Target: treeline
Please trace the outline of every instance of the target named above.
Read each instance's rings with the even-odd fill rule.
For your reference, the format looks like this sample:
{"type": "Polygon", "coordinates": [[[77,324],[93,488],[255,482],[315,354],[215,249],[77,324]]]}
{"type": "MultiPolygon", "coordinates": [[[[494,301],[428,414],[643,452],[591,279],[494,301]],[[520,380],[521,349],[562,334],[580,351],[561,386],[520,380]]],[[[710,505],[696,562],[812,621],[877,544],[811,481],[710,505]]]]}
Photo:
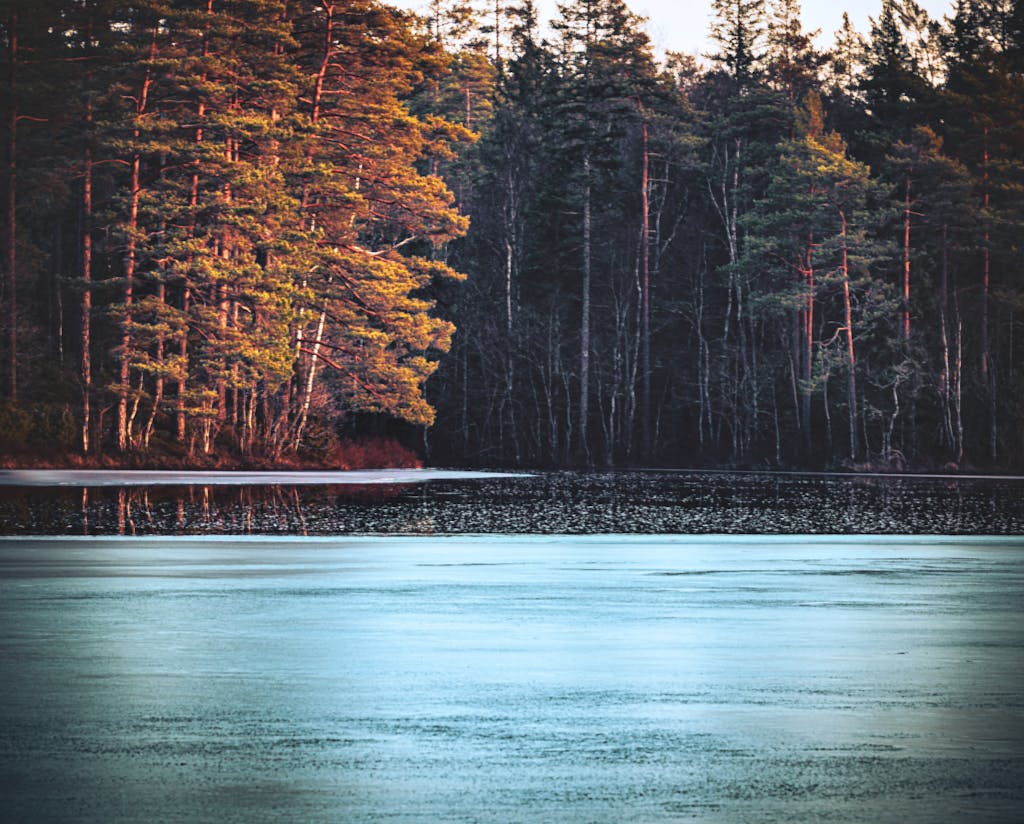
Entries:
{"type": "Polygon", "coordinates": [[[1013,0],[958,0],[945,19],[934,21],[911,0],[883,0],[866,37],[845,21],[828,51],[803,29],[796,0],[712,0],[714,54],[654,56],[642,23],[621,0],[570,0],[543,31],[532,0],[430,0],[417,18],[369,0],[143,0],[8,0],[1,26],[5,162],[2,180],[2,452],[48,448],[136,461],[162,455],[283,458],[367,429],[421,435],[432,462],[494,465],[1019,466],[1024,462],[1020,315],[1024,309],[1024,10],[1013,0]]]}
{"type": "Polygon", "coordinates": [[[796,0],[712,0],[714,54],[655,59],[642,23],[620,0],[571,0],[542,35],[533,2],[457,3],[429,2],[426,30],[451,56],[451,74],[417,96],[416,104],[482,135],[440,169],[472,222],[468,236],[447,246],[448,261],[470,279],[445,291],[444,308],[458,328],[451,352],[427,388],[439,418],[429,434],[435,460],[494,464],[903,466],[1020,466],[1024,457],[1022,313],[1024,309],[1024,5],[1008,0],[959,0],[944,20],[933,20],[911,0],[883,0],[865,38],[845,18],[830,50],[820,50],[802,26],[796,0]]]}
{"type": "Polygon", "coordinates": [[[446,59],[429,39],[412,30],[409,16],[368,0],[313,2],[273,0],[37,0],[8,2],[0,26],[3,49],[3,355],[0,454],[111,454],[132,462],[172,455],[184,460],[255,456],[278,460],[304,447],[330,447],[340,421],[377,414],[424,426],[434,419],[421,387],[450,343],[453,324],[432,314],[431,291],[439,280],[462,278],[433,252],[467,228],[444,184],[423,165],[450,156],[452,144],[471,137],[464,127],[409,112],[411,92],[445,70],[446,59]]]}

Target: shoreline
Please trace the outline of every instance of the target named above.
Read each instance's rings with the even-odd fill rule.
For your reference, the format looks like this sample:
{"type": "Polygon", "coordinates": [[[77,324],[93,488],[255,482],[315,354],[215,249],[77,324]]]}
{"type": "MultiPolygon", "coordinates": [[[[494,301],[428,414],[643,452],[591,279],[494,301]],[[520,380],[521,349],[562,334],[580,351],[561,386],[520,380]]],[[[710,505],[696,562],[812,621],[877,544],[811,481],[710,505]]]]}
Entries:
{"type": "Polygon", "coordinates": [[[797,478],[902,479],[971,481],[1024,481],[1024,475],[967,473],[841,471],[777,469],[679,468],[638,467],[583,470],[511,469],[484,470],[397,467],[365,469],[258,469],[217,470],[195,469],[185,470],[114,468],[107,469],[77,468],[0,468],[0,487],[77,487],[156,486],[361,485],[424,483],[437,480],[477,480],[501,478],[527,478],[549,473],[570,472],[605,474],[611,473],[736,475],[797,478]]]}

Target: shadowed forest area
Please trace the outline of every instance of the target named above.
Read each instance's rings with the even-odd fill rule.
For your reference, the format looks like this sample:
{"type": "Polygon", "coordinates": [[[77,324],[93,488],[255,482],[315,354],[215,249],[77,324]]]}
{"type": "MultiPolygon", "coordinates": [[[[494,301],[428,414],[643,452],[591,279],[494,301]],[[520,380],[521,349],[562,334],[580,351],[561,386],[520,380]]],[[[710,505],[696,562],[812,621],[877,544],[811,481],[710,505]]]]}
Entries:
{"type": "Polygon", "coordinates": [[[655,56],[641,20],[620,0],[571,0],[547,26],[529,0],[429,1],[419,17],[373,2],[10,0],[0,24],[3,143],[0,451],[9,462],[361,464],[416,462],[498,466],[698,466],[1020,469],[1024,464],[1024,327],[1024,7],[1014,0],[956,0],[943,20],[933,20],[911,0],[884,0],[863,36],[845,20],[829,48],[803,29],[795,0],[714,0],[713,54],[655,56]]]}

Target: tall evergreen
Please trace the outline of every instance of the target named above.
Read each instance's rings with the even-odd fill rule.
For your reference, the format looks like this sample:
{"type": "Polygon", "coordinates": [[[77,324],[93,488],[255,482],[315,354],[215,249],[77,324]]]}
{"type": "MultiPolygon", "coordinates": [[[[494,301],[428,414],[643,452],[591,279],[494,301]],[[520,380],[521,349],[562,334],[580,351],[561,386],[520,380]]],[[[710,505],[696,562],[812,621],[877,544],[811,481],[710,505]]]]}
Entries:
{"type": "Polygon", "coordinates": [[[712,0],[713,21],[710,32],[711,40],[716,44],[716,50],[709,55],[712,61],[721,68],[730,79],[736,91],[741,92],[755,85],[763,75],[765,58],[765,39],[767,28],[765,0],[712,0]]]}

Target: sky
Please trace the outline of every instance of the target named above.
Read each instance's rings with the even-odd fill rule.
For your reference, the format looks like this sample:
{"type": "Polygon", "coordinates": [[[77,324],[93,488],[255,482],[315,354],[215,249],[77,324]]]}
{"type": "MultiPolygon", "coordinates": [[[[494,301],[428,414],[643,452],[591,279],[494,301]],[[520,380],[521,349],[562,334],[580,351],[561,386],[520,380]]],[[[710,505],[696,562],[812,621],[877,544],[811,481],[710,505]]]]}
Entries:
{"type": "MultiPolygon", "coordinates": [[[[648,18],[647,31],[658,53],[668,50],[702,54],[710,49],[707,39],[711,16],[710,0],[627,0],[627,5],[636,13],[648,18]]],[[[868,16],[877,16],[882,4],[881,0],[804,0],[802,17],[805,30],[821,29],[820,45],[827,46],[833,42],[833,33],[840,27],[843,10],[847,11],[856,29],[866,35],[869,31],[868,16]]],[[[953,0],[917,0],[918,4],[927,10],[934,19],[949,13],[953,0]]],[[[556,15],[557,0],[538,0],[541,17],[545,21],[556,15]]],[[[387,0],[393,5],[403,8],[418,10],[425,6],[425,0],[387,0]]]]}

